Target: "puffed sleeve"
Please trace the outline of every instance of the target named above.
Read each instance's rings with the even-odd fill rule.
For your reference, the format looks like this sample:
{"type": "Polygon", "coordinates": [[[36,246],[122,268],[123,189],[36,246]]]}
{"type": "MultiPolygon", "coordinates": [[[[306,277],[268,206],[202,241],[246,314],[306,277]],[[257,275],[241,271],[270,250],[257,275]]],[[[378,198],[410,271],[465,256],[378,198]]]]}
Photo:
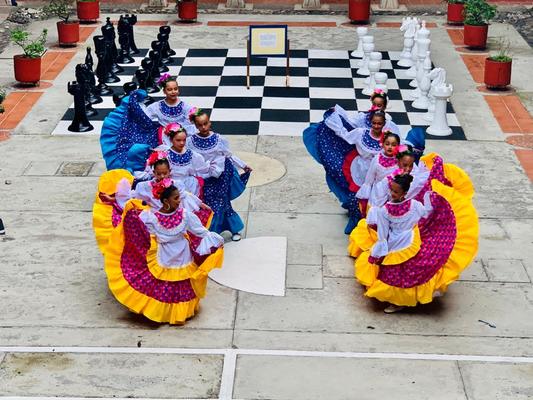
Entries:
{"type": "Polygon", "coordinates": [[[332,113],[324,122],[335,134],[343,139],[347,142],[351,144],[356,144],[358,140],[364,132],[364,128],[356,128],[352,130],[348,131],[344,126],[340,117],[338,113],[332,113]]]}
{"type": "Polygon", "coordinates": [[[388,179],[389,178],[385,177],[374,185],[371,191],[371,195],[369,199],[370,205],[374,207],[380,207],[384,205],[389,199],[389,194],[390,192],[388,179]]]}
{"type": "Polygon", "coordinates": [[[117,204],[123,209],[125,205],[128,200],[129,200],[133,197],[130,183],[127,179],[123,178],[118,182],[115,197],[117,204]]]}
{"type": "Polygon", "coordinates": [[[196,177],[197,176],[204,177],[209,177],[209,173],[210,163],[206,162],[202,155],[199,154],[193,151],[192,150],[192,154],[191,165],[195,172],[196,177]]]}
{"type": "Polygon", "coordinates": [[[385,212],[384,207],[381,207],[377,213],[376,212],[378,241],[374,245],[371,250],[371,257],[378,258],[386,256],[389,252],[388,247],[388,242],[389,228],[390,224],[385,212]]]}
{"type": "Polygon", "coordinates": [[[355,128],[356,127],[365,128],[367,124],[366,125],[367,112],[358,112],[353,120],[355,128]]]}
{"type": "Polygon", "coordinates": [[[247,164],[235,155],[230,151],[229,143],[226,139],[221,136],[219,136],[219,147],[221,151],[225,156],[226,158],[230,158],[231,161],[233,165],[239,168],[243,169],[245,168],[247,164]]]}
{"type": "Polygon", "coordinates": [[[159,120],[158,115],[160,101],[153,102],[153,103],[145,107],[145,112],[149,118],[155,121],[157,121],[159,120]]]}
{"type": "Polygon", "coordinates": [[[144,170],[140,171],[134,171],[133,175],[136,180],[141,181],[149,180],[153,178],[154,177],[152,169],[150,166],[146,166],[144,170]]]}
{"type": "Polygon", "coordinates": [[[356,197],[362,199],[370,199],[372,189],[377,179],[378,165],[378,161],[379,153],[373,157],[366,175],[364,183],[356,194],[356,197]]]}
{"type": "Polygon", "coordinates": [[[209,166],[209,170],[206,176],[201,176],[205,178],[212,177],[218,178],[224,172],[225,166],[225,156],[221,154],[219,154],[214,158],[210,161],[208,162],[209,166]]]}
{"type": "Polygon", "coordinates": [[[414,210],[418,218],[426,218],[430,215],[433,210],[433,207],[431,201],[431,196],[433,196],[433,192],[429,191],[428,191],[424,194],[423,203],[423,204],[418,201],[414,200],[412,200],[412,205],[413,203],[414,210]]]}
{"type": "Polygon", "coordinates": [[[337,104],[336,104],[334,108],[334,112],[338,113],[344,120],[348,122],[351,126],[356,127],[358,126],[357,123],[358,114],[355,115],[355,118],[351,117],[343,107],[337,104]]]}
{"type": "Polygon", "coordinates": [[[223,245],[224,240],[219,234],[210,231],[205,228],[200,221],[197,216],[190,212],[186,212],[187,230],[197,236],[202,238],[201,242],[197,248],[197,253],[201,255],[210,254],[210,249],[214,247],[217,248],[223,245]]]}
{"type": "Polygon", "coordinates": [[[141,220],[145,225],[150,233],[151,234],[155,234],[155,228],[156,218],[151,211],[147,210],[143,210],[139,215],[139,217],[141,220]]]}

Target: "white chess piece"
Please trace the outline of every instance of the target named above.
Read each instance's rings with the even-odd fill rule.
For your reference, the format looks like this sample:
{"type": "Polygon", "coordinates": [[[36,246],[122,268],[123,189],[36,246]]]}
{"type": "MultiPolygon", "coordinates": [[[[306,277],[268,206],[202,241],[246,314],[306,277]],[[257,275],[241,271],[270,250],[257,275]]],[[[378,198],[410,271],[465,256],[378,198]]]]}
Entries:
{"type": "Polygon", "coordinates": [[[397,66],[404,67],[413,67],[412,51],[414,44],[414,37],[416,30],[416,21],[408,18],[402,26],[401,30],[405,30],[404,37],[404,46],[397,66]]]}
{"type": "Polygon", "coordinates": [[[380,89],[385,93],[389,92],[388,91],[387,84],[388,76],[386,73],[382,72],[379,72],[375,73],[374,78],[376,83],[374,89],[375,90],[380,89]]]}
{"type": "MultiPolygon", "coordinates": [[[[374,51],[370,54],[370,58],[369,61],[379,61],[379,68],[377,72],[381,69],[382,54],[379,52],[374,51]]],[[[365,77],[364,84],[366,86],[368,86],[370,82],[371,78],[370,76],[366,78],[365,77]]]]}
{"type": "Polygon", "coordinates": [[[418,19],[415,18],[415,22],[413,22],[415,25],[415,31],[413,39],[415,41],[411,50],[411,57],[412,65],[409,69],[405,71],[405,75],[409,78],[415,78],[417,73],[416,68],[417,57],[418,51],[418,36],[419,28],[420,28],[418,19]]]}
{"type": "Polygon", "coordinates": [[[362,58],[363,56],[363,42],[362,38],[368,34],[368,28],[366,27],[358,27],[357,26],[356,31],[358,38],[358,42],[357,49],[352,52],[351,56],[355,58],[362,58]]]}
{"type": "Polygon", "coordinates": [[[419,109],[429,109],[429,104],[428,93],[430,89],[431,85],[430,76],[431,66],[430,51],[426,51],[426,56],[423,62],[423,71],[421,75],[422,77],[419,82],[418,86],[420,90],[420,96],[412,103],[412,107],[419,109]]]}
{"type": "Polygon", "coordinates": [[[446,81],[446,72],[443,68],[435,68],[430,72],[429,77],[431,81],[430,89],[428,94],[429,102],[428,111],[424,115],[423,119],[429,122],[433,121],[433,116],[435,109],[435,98],[433,95],[433,88],[440,85],[444,84],[446,81]]]}
{"type": "Polygon", "coordinates": [[[418,38],[421,39],[429,39],[430,37],[431,32],[427,29],[425,20],[424,19],[421,23],[421,26],[418,33],[418,38]]]}
{"type": "Polygon", "coordinates": [[[362,66],[358,69],[357,70],[357,74],[359,75],[368,76],[370,73],[368,66],[370,59],[370,54],[373,52],[374,48],[374,44],[373,42],[371,43],[363,43],[363,49],[364,53],[363,62],[362,66]]]}
{"type": "Polygon", "coordinates": [[[376,84],[375,79],[375,74],[380,71],[381,63],[381,53],[377,52],[372,52],[370,56],[368,67],[370,75],[369,77],[369,81],[365,88],[363,89],[362,93],[370,97],[374,91],[375,85],[376,84]],[[376,57],[377,54],[380,57],[376,57]]]}
{"type": "Polygon", "coordinates": [[[416,89],[410,92],[411,98],[418,98],[420,95],[420,90],[418,86],[423,77],[424,72],[423,68],[423,64],[430,47],[431,41],[430,39],[418,39],[418,50],[417,71],[417,75],[416,79],[410,82],[410,86],[416,88],[416,89]]]}
{"type": "MultiPolygon", "coordinates": [[[[363,36],[362,41],[363,39],[363,54],[362,59],[357,62],[356,65],[357,68],[361,68],[364,64],[368,62],[368,59],[365,59],[366,55],[364,53],[364,45],[367,44],[374,43],[374,37],[371,35],[365,35],[367,36],[363,36]]],[[[370,50],[373,51],[373,50],[374,49],[370,50]]]]}
{"type": "Polygon", "coordinates": [[[429,134],[436,136],[447,136],[452,134],[452,131],[448,124],[446,110],[447,112],[447,102],[453,91],[453,86],[450,84],[443,84],[433,87],[432,93],[435,98],[435,110],[433,120],[431,124],[426,131],[429,134]]]}

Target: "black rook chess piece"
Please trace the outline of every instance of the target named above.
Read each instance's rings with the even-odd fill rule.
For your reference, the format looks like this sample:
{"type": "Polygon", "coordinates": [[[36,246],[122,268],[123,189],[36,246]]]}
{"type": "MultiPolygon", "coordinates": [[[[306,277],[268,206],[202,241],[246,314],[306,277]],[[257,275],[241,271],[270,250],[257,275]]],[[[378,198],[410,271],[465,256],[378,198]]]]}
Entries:
{"type": "Polygon", "coordinates": [[[69,131],[74,132],[87,132],[93,130],[94,128],[89,122],[85,107],[85,94],[82,87],[78,82],[74,81],[68,83],[68,92],[74,96],[74,117],[72,122],[68,128],[69,131]]]}
{"type": "MultiPolygon", "coordinates": [[[[171,27],[167,25],[163,25],[165,26],[160,26],[159,31],[159,33],[164,33],[168,35],[168,37],[170,37],[171,29],[171,27]]],[[[177,55],[176,54],[176,53],[169,45],[169,48],[168,53],[169,57],[177,55]]]]}

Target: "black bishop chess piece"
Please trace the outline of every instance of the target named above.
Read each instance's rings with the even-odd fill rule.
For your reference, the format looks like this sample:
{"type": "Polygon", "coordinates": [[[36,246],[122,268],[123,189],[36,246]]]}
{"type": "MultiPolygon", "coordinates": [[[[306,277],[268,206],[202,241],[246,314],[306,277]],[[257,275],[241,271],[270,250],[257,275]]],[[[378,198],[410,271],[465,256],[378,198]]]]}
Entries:
{"type": "Polygon", "coordinates": [[[116,61],[121,64],[129,64],[134,63],[134,60],[130,53],[129,45],[130,47],[128,20],[121,16],[118,23],[117,32],[118,30],[120,49],[116,61]]]}
{"type": "MultiPolygon", "coordinates": [[[[163,33],[168,35],[168,37],[170,37],[171,29],[171,27],[167,25],[163,25],[165,26],[160,26],[159,31],[159,33],[163,33]]],[[[169,57],[175,56],[176,54],[176,53],[169,45],[168,52],[169,57]]]]}
{"type": "Polygon", "coordinates": [[[87,132],[92,130],[95,128],[89,122],[85,107],[86,103],[84,88],[78,82],[74,81],[68,83],[68,92],[74,96],[74,117],[72,122],[67,129],[72,132],[87,132]]]}
{"type": "Polygon", "coordinates": [[[86,49],[86,54],[84,62],[92,73],[93,70],[94,62],[91,51],[91,48],[88,46],[86,49]]]}
{"type": "Polygon", "coordinates": [[[137,47],[134,38],[134,26],[137,22],[137,16],[134,14],[126,14],[125,17],[129,22],[129,38],[130,42],[129,44],[130,54],[131,54],[135,55],[140,53],[140,51],[137,47]]]}
{"type": "Polygon", "coordinates": [[[142,69],[147,72],[147,76],[145,81],[145,85],[147,93],[155,93],[160,90],[155,81],[159,78],[159,72],[153,60],[149,58],[142,59],[141,65],[142,69]]]}
{"type": "Polygon", "coordinates": [[[98,85],[96,86],[96,90],[99,95],[109,95],[113,93],[113,92],[105,83],[117,82],[114,80],[107,81],[110,70],[110,64],[106,62],[106,49],[103,36],[97,34],[93,39],[95,46],[95,52],[98,61],[95,73],[98,80],[98,85]]]}
{"type": "Polygon", "coordinates": [[[172,62],[169,52],[168,34],[164,33],[158,33],[157,38],[158,41],[162,43],[161,50],[161,62],[164,64],[168,64],[172,62]]]}
{"type": "Polygon", "coordinates": [[[97,111],[92,107],[90,100],[90,75],[86,72],[89,72],[88,67],[84,64],[77,64],[75,68],[75,72],[76,80],[79,86],[84,94],[85,98],[85,111],[87,116],[93,116],[97,115],[97,111]]]}
{"type": "MultiPolygon", "coordinates": [[[[147,79],[149,78],[149,74],[146,70],[142,69],[138,69],[135,73],[135,81],[136,79],[138,85],[138,89],[142,89],[148,93],[147,86],[147,79]]],[[[148,95],[142,100],[143,104],[148,105],[154,102],[155,100],[148,95]]]]}
{"type": "Polygon", "coordinates": [[[117,108],[120,104],[123,98],[127,96],[132,92],[137,89],[137,83],[133,82],[128,82],[123,85],[123,90],[125,91],[121,94],[114,94],[113,97],[113,102],[117,108]]]}
{"type": "Polygon", "coordinates": [[[110,17],[106,17],[106,23],[101,27],[102,35],[104,36],[106,45],[110,54],[111,70],[114,74],[116,74],[124,71],[124,69],[117,64],[116,60],[118,56],[118,50],[115,43],[116,35],[114,26],[110,20],[110,17]]]}

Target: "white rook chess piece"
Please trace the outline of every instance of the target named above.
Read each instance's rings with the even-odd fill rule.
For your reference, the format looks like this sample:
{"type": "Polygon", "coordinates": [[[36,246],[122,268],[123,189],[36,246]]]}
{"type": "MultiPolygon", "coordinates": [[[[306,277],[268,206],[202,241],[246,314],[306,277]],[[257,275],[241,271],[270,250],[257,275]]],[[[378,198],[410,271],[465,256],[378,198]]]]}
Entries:
{"type": "Polygon", "coordinates": [[[370,54],[373,52],[374,48],[374,43],[372,42],[370,43],[363,43],[363,49],[364,53],[363,62],[362,66],[356,71],[358,75],[368,76],[370,73],[368,66],[370,59],[370,54]]]}
{"type": "MultiPolygon", "coordinates": [[[[369,59],[369,61],[379,61],[380,63],[378,71],[375,72],[379,72],[381,68],[382,53],[374,51],[370,54],[369,59]]],[[[366,78],[365,77],[364,84],[366,86],[368,86],[370,82],[371,79],[370,76],[366,78]]]]}
{"type": "MultiPolygon", "coordinates": [[[[368,58],[364,59],[369,55],[365,55],[364,50],[364,45],[367,44],[374,43],[374,37],[371,35],[365,35],[367,36],[363,36],[362,41],[363,39],[363,54],[362,59],[357,62],[356,65],[357,68],[361,68],[364,64],[368,62],[368,58]]],[[[370,51],[373,51],[373,47],[372,50],[370,51]]]]}
{"type": "Polygon", "coordinates": [[[418,88],[420,89],[420,96],[412,103],[412,107],[419,109],[429,109],[429,104],[428,93],[430,89],[431,85],[430,77],[431,65],[430,53],[428,50],[426,53],[426,57],[423,62],[423,71],[421,75],[422,77],[418,84],[418,88]]]}
{"type": "Polygon", "coordinates": [[[370,54],[370,58],[368,66],[370,74],[369,78],[369,82],[363,90],[362,93],[370,97],[374,91],[375,85],[376,84],[375,79],[375,74],[380,71],[381,63],[381,53],[377,52],[373,52],[370,54]]]}
{"type": "Polygon", "coordinates": [[[380,89],[387,94],[388,90],[387,85],[388,76],[386,73],[382,72],[377,72],[374,77],[375,79],[376,84],[374,88],[374,90],[380,89]]]}
{"type": "Polygon", "coordinates": [[[364,53],[363,52],[363,37],[367,35],[368,33],[368,28],[366,27],[358,27],[357,26],[356,31],[358,38],[358,44],[356,50],[354,50],[351,54],[352,57],[357,58],[362,58],[364,53]]]}
{"type": "Polygon", "coordinates": [[[442,68],[434,68],[429,75],[431,82],[430,88],[428,96],[429,100],[428,111],[424,115],[424,120],[430,122],[433,120],[433,116],[435,109],[435,98],[433,95],[433,88],[440,85],[444,84],[446,81],[446,71],[442,68]]]}
{"type": "Polygon", "coordinates": [[[447,102],[453,91],[453,86],[450,84],[444,84],[433,87],[432,93],[435,98],[435,108],[433,120],[431,124],[426,131],[428,134],[436,136],[447,136],[452,134],[452,131],[448,124],[447,117],[447,102]]]}
{"type": "Polygon", "coordinates": [[[397,66],[404,67],[413,67],[412,55],[412,51],[414,44],[414,37],[416,30],[416,21],[408,17],[404,22],[401,27],[401,31],[405,31],[404,36],[404,46],[397,66]]]}

